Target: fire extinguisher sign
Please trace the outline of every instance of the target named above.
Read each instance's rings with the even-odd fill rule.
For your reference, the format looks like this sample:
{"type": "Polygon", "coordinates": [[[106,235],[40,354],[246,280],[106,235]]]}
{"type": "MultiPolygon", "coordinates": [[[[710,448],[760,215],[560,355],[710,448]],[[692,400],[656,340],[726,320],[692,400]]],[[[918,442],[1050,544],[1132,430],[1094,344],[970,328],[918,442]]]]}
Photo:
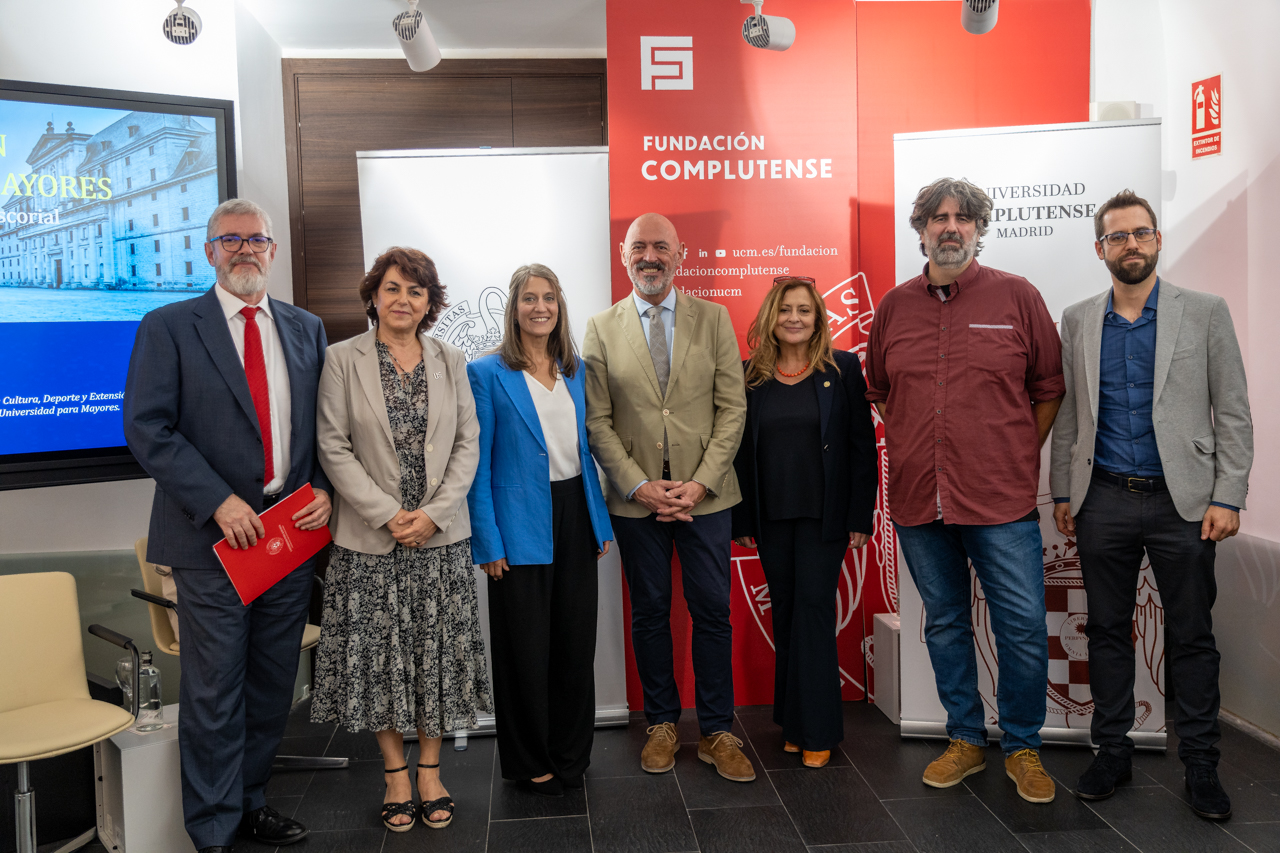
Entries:
{"type": "Polygon", "coordinates": [[[1196,159],[1221,154],[1221,74],[1192,83],[1191,91],[1192,103],[1191,141],[1192,145],[1192,159],[1196,159]]]}

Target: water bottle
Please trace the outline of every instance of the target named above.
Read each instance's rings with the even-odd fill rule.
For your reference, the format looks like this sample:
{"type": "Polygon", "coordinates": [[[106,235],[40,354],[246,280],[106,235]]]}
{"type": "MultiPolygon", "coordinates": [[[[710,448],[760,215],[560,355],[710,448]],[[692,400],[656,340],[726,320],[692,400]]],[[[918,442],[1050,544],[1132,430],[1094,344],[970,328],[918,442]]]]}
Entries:
{"type": "Polygon", "coordinates": [[[138,692],[139,708],[136,723],[136,731],[141,732],[155,731],[163,728],[163,709],[161,697],[161,682],[159,670],[152,664],[152,651],[143,651],[140,656],[140,663],[138,673],[138,692]]]}

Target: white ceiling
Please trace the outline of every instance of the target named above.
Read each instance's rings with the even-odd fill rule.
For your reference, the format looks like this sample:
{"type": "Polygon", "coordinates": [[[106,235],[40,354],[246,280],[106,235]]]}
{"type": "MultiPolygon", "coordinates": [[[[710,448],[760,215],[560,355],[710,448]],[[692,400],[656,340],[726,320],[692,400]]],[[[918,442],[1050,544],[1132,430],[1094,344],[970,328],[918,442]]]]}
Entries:
{"type": "MultiPolygon", "coordinates": [[[[605,0],[424,0],[418,5],[445,56],[476,52],[520,55],[604,56],[606,36],[605,0]]],[[[287,54],[333,51],[400,51],[390,21],[408,7],[406,0],[241,0],[287,54]]]]}

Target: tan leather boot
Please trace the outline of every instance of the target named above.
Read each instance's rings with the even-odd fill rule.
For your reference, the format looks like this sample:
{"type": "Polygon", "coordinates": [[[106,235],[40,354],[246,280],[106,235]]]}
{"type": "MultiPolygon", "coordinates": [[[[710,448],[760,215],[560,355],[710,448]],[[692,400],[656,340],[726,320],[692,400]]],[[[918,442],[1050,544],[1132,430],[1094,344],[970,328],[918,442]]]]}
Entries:
{"type": "Polygon", "coordinates": [[[699,759],[715,766],[719,775],[732,781],[743,782],[752,781],[757,777],[751,762],[739,748],[743,742],[725,730],[700,738],[698,750],[699,759]]]}
{"type": "Polygon", "coordinates": [[[1033,803],[1051,803],[1055,797],[1055,784],[1044,769],[1037,751],[1029,748],[1016,752],[1005,759],[1006,774],[1016,783],[1018,793],[1023,799],[1033,803]]]}
{"type": "Polygon", "coordinates": [[[675,755],[680,745],[676,726],[672,723],[667,722],[648,727],[647,731],[649,738],[641,753],[641,768],[650,773],[661,773],[669,771],[675,767],[675,755]]]}
{"type": "Polygon", "coordinates": [[[985,751],[983,747],[959,740],[952,740],[943,755],[929,764],[923,775],[923,783],[936,788],[948,788],[958,784],[967,776],[985,769],[985,751]]]}

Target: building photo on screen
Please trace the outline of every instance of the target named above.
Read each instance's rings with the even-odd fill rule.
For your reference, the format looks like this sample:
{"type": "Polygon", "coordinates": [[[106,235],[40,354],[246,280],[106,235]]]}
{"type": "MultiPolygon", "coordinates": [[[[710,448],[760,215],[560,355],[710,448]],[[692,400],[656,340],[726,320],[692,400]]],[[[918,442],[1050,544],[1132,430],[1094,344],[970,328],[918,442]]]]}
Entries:
{"type": "Polygon", "coordinates": [[[203,249],[207,217],[228,192],[230,105],[209,109],[216,102],[0,82],[0,467],[85,464],[91,450],[125,458],[121,406],[128,357],[140,318],[160,305],[197,296],[215,283],[203,249]]]}

